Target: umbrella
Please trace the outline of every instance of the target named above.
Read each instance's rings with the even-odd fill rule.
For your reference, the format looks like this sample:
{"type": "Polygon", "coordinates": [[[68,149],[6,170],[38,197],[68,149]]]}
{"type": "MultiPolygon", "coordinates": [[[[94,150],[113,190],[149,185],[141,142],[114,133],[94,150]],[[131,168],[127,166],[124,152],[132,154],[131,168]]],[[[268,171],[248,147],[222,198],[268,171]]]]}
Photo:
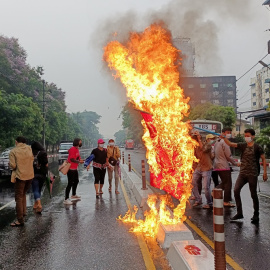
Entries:
{"type": "Polygon", "coordinates": [[[46,186],[48,190],[48,191],[51,199],[52,195],[52,187],[55,179],[55,175],[50,172],[48,172],[48,173],[45,180],[46,186]]]}

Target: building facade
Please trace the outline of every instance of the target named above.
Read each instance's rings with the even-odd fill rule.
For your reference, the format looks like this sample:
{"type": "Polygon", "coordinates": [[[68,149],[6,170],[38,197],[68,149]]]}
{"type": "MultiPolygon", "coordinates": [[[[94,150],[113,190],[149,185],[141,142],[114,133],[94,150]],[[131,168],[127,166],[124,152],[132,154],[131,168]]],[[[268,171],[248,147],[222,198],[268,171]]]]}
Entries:
{"type": "Polygon", "coordinates": [[[257,71],[256,73],[256,77],[252,78],[251,79],[251,85],[250,83],[251,89],[251,104],[252,110],[261,109],[267,107],[269,103],[269,96],[270,76],[270,69],[267,67],[263,67],[263,68],[257,71]]]}
{"type": "Polygon", "coordinates": [[[185,96],[190,97],[190,103],[191,107],[208,102],[216,105],[233,107],[236,111],[237,106],[236,105],[236,76],[212,76],[210,77],[188,77],[180,78],[180,85],[184,90],[185,96]]]}
{"type": "Polygon", "coordinates": [[[195,49],[192,43],[190,38],[182,38],[178,37],[173,39],[173,43],[176,48],[180,50],[180,55],[181,59],[180,61],[181,65],[179,67],[179,71],[181,75],[181,76],[190,77],[194,76],[194,71],[195,53],[195,49]]]}

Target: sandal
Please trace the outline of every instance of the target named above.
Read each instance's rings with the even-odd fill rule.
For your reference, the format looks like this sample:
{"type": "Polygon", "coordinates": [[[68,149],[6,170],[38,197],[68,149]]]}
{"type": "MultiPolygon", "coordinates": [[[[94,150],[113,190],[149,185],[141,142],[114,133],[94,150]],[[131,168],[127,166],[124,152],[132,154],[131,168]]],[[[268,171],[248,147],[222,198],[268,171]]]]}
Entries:
{"type": "Polygon", "coordinates": [[[13,227],[20,227],[24,226],[24,223],[20,223],[15,221],[16,222],[11,223],[10,226],[13,227]]]}
{"type": "Polygon", "coordinates": [[[111,192],[111,187],[110,188],[109,186],[108,191],[111,192]]]}
{"type": "Polygon", "coordinates": [[[103,191],[100,191],[99,194],[103,194],[103,191]]]}
{"type": "Polygon", "coordinates": [[[96,194],[96,199],[99,199],[99,194],[96,194]]]}
{"type": "Polygon", "coordinates": [[[120,194],[120,192],[116,190],[115,193],[116,194],[120,194]]]}

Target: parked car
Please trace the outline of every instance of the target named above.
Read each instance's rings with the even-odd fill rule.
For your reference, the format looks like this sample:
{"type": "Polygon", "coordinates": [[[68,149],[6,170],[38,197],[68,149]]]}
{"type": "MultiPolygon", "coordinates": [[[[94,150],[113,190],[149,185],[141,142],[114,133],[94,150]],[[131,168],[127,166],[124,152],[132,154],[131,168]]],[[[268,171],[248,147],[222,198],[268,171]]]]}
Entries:
{"type": "Polygon", "coordinates": [[[9,154],[11,150],[14,147],[11,147],[6,149],[1,153],[0,158],[0,176],[10,176],[12,171],[9,165],[9,154]]]}
{"type": "Polygon", "coordinates": [[[67,160],[68,156],[68,150],[73,146],[73,142],[67,141],[62,141],[59,146],[58,157],[58,162],[59,164],[63,163],[64,160],[67,160]]]}

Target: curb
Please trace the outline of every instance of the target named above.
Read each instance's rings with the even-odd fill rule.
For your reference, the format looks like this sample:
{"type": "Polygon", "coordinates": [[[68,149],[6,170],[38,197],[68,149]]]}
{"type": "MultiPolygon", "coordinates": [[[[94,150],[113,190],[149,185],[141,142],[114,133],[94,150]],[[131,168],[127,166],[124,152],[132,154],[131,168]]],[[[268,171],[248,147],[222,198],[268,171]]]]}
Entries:
{"type": "MultiPolygon", "coordinates": [[[[184,224],[168,225],[160,224],[158,231],[157,237],[157,241],[163,249],[168,249],[167,258],[173,270],[181,269],[185,269],[190,270],[194,269],[207,270],[214,270],[214,256],[208,248],[199,240],[195,240],[191,231],[184,224]]],[[[146,190],[142,190],[142,180],[136,175],[134,171],[128,172],[128,165],[124,164],[120,164],[121,169],[124,174],[125,172],[126,178],[132,187],[132,191],[137,201],[141,208],[148,208],[147,201],[148,195],[154,193],[150,187],[146,190]]]]}

